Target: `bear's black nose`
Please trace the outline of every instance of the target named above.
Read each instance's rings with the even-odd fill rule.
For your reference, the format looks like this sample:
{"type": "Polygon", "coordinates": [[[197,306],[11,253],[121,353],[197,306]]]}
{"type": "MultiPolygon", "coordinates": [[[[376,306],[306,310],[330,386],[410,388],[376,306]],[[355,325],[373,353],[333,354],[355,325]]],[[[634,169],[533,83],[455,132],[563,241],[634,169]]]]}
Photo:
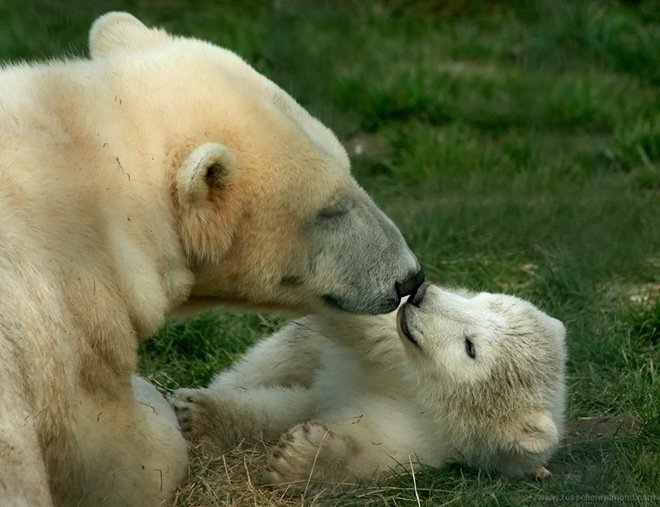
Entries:
{"type": "Polygon", "coordinates": [[[417,307],[421,305],[423,299],[426,291],[429,286],[429,283],[424,283],[418,287],[416,291],[411,294],[407,301],[407,303],[417,307]]]}
{"type": "Polygon", "coordinates": [[[395,282],[395,289],[398,296],[400,298],[413,293],[420,287],[424,281],[425,277],[423,271],[419,270],[400,282],[399,281],[395,282]]]}

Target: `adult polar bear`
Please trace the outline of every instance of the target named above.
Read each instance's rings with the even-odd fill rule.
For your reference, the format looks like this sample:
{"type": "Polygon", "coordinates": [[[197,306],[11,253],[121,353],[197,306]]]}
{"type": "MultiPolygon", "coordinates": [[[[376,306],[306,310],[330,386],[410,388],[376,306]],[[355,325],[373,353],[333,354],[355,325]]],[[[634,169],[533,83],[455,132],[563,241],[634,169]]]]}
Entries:
{"type": "Polygon", "coordinates": [[[167,500],[184,474],[188,456],[172,410],[150,385],[135,376],[138,341],[156,331],[173,308],[195,298],[215,305],[220,302],[307,312],[330,306],[361,313],[387,313],[422,282],[418,264],[396,228],[351,178],[346,154],[332,133],[276,86],[230,52],[198,40],[179,38],[148,28],[127,13],[110,13],[96,20],[90,32],[90,59],[4,67],[0,75],[0,376],[0,505],[155,505],[167,500]]]}

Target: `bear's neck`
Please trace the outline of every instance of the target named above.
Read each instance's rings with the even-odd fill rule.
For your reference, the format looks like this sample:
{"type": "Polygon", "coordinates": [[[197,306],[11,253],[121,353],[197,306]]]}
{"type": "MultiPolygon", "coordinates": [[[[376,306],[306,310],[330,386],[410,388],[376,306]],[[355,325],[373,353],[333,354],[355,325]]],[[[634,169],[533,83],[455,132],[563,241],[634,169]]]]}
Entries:
{"type": "MultiPolygon", "coordinates": [[[[54,63],[37,68],[23,91],[22,100],[16,103],[16,116],[40,117],[42,149],[29,160],[36,184],[28,213],[43,242],[45,254],[53,268],[65,273],[71,297],[82,304],[99,301],[101,290],[109,300],[112,314],[123,313],[129,317],[135,335],[142,337],[150,336],[162,325],[170,310],[188,297],[193,280],[176,232],[170,190],[171,172],[167,132],[171,126],[158,121],[158,107],[141,86],[138,73],[120,75],[102,62],[81,60],[62,64],[54,63]],[[49,208],[42,207],[40,201],[50,202],[49,208]],[[72,73],[71,66],[80,67],[72,73]]],[[[95,329],[94,324],[84,323],[86,327],[95,329]]],[[[90,340],[101,339],[92,334],[90,340]]]]}

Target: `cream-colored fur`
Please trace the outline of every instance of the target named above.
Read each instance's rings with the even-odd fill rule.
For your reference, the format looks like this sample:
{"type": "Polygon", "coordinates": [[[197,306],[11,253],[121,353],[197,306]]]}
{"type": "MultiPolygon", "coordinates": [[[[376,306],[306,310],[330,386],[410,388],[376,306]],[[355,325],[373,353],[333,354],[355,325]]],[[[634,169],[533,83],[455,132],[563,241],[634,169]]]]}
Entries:
{"type": "Polygon", "coordinates": [[[543,466],[558,445],[564,426],[565,388],[565,331],[562,323],[523,300],[507,295],[448,290],[426,285],[397,312],[382,316],[319,315],[298,320],[258,343],[232,368],[219,374],[207,389],[182,389],[176,392],[173,402],[185,434],[190,438],[225,449],[245,440],[282,438],[270,456],[266,482],[306,487],[313,482],[332,483],[376,478],[399,466],[419,462],[434,466],[455,462],[512,475],[544,472],[543,466]]]}
{"type": "Polygon", "coordinates": [[[418,264],[398,231],[351,178],[348,158],[334,135],[279,88],[232,53],[202,41],[171,36],[161,30],[150,29],[127,13],[112,13],[97,19],[90,32],[90,58],[4,66],[0,73],[0,427],[0,505],[157,505],[167,500],[186,472],[187,454],[173,411],[153,388],[135,376],[138,341],[154,333],[173,309],[227,303],[308,313],[329,306],[365,313],[387,312],[422,281],[418,264]]]}

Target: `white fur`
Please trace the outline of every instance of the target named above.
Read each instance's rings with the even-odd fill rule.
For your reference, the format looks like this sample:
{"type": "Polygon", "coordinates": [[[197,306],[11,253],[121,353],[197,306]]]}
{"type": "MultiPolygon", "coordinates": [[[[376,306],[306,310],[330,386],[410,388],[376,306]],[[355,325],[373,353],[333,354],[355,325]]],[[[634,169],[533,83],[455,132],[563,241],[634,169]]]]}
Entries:
{"type": "Polygon", "coordinates": [[[228,304],[282,309],[294,313],[316,311],[335,301],[349,311],[384,312],[399,302],[396,286],[420,268],[400,234],[351,177],[347,155],[334,135],[283,91],[230,51],[193,39],[173,36],[147,27],[127,13],[110,13],[97,19],[90,32],[90,58],[4,66],[0,71],[0,486],[0,505],[74,505],[153,506],[167,501],[187,471],[186,445],[173,415],[158,393],[134,377],[139,341],[153,334],[176,307],[228,304]],[[342,202],[344,214],[329,226],[321,212],[331,203],[342,202]]]}
{"type": "Polygon", "coordinates": [[[272,439],[283,433],[280,444],[271,456],[266,480],[270,483],[308,485],[308,481],[339,482],[378,477],[396,467],[418,461],[435,467],[453,461],[515,476],[539,471],[557,447],[564,427],[565,389],[564,368],[565,364],[564,325],[523,300],[507,295],[444,290],[430,285],[420,303],[402,305],[397,313],[381,316],[351,316],[339,314],[309,317],[295,322],[257,344],[232,368],[219,374],[207,390],[183,389],[176,392],[173,402],[186,436],[226,449],[245,439],[272,439]],[[467,353],[466,338],[471,340],[476,353],[474,359],[467,353]],[[402,331],[397,334],[397,314],[402,331]],[[403,328],[414,340],[407,338],[403,328]]]}

